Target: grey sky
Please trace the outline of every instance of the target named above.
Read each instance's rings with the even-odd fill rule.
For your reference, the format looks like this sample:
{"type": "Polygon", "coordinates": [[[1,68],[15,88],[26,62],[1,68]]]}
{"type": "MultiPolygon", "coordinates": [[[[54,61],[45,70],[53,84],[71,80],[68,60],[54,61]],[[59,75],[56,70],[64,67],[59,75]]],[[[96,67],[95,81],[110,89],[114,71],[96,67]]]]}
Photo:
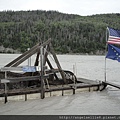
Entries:
{"type": "Polygon", "coordinates": [[[0,0],[0,11],[7,10],[39,10],[56,10],[60,12],[72,14],[78,14],[83,16],[96,14],[109,13],[120,13],[120,0],[0,0]]]}

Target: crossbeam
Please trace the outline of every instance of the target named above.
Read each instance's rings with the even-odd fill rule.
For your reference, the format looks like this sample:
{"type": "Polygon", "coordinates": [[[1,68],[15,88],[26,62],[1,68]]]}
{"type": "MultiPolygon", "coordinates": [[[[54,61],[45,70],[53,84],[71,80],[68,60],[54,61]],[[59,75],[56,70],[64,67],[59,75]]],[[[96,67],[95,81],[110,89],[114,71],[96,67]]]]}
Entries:
{"type": "Polygon", "coordinates": [[[0,70],[5,72],[6,71],[22,71],[22,67],[4,67],[0,69],[0,70]]]}
{"type": "MultiPolygon", "coordinates": [[[[0,83],[15,83],[23,81],[28,81],[39,80],[40,78],[40,76],[29,76],[25,77],[20,77],[8,78],[2,79],[1,78],[0,83]]],[[[44,78],[45,79],[49,77],[51,75],[53,75],[53,73],[49,73],[47,74],[46,74],[43,76],[44,78]]]]}

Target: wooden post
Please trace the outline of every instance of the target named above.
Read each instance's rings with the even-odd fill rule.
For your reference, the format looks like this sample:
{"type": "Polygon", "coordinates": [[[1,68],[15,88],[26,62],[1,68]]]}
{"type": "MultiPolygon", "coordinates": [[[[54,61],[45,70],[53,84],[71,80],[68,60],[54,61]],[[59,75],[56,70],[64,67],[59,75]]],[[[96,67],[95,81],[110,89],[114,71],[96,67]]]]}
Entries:
{"type": "Polygon", "coordinates": [[[64,90],[62,88],[62,96],[64,96],[64,90]]]}
{"type": "Polygon", "coordinates": [[[25,94],[25,101],[27,101],[27,94],[25,94]]]}
{"type": "Polygon", "coordinates": [[[46,78],[47,88],[47,89],[51,88],[49,86],[48,80],[46,78]]]}
{"type": "Polygon", "coordinates": [[[64,89],[63,91],[64,85],[62,83],[62,96],[64,96],[64,89]]]}
{"type": "Polygon", "coordinates": [[[90,91],[90,86],[89,88],[89,93],[90,91]]]}
{"type": "Polygon", "coordinates": [[[98,89],[96,90],[100,91],[100,89],[101,81],[99,81],[98,89]]]}
{"type": "Polygon", "coordinates": [[[75,94],[75,88],[73,88],[73,94],[75,94]]]}
{"type": "Polygon", "coordinates": [[[7,97],[7,83],[3,84],[5,85],[5,104],[8,102],[7,97]]]}
{"type": "Polygon", "coordinates": [[[50,98],[52,94],[51,93],[51,89],[50,92],[50,98]]]}
{"type": "Polygon", "coordinates": [[[41,62],[41,77],[40,75],[41,79],[41,99],[44,99],[45,97],[44,83],[44,65],[43,67],[44,59],[44,47],[42,45],[40,49],[41,54],[40,58],[41,62]]]}

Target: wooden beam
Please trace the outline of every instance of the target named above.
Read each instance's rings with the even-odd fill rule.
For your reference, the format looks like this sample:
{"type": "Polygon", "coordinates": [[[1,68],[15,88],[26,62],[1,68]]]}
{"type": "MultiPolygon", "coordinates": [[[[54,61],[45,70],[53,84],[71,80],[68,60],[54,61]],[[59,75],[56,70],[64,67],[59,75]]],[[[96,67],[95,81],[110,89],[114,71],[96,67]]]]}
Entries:
{"type": "Polygon", "coordinates": [[[53,68],[48,58],[46,59],[48,60],[46,60],[50,68],[50,69],[54,69],[53,68]]]}
{"type": "Polygon", "coordinates": [[[116,88],[120,89],[120,85],[114,83],[108,82],[104,82],[104,81],[101,83],[112,86],[116,88]]]}
{"type": "Polygon", "coordinates": [[[45,46],[51,42],[50,38],[49,40],[40,45],[40,43],[31,48],[29,51],[27,51],[17,58],[5,66],[6,67],[11,67],[9,66],[14,67],[15,67],[22,63],[23,62],[31,56],[37,52],[39,51],[37,50],[39,50],[41,46],[45,46]]]}
{"type": "Polygon", "coordinates": [[[34,66],[38,66],[39,62],[39,58],[40,52],[38,51],[36,58],[36,60],[34,66]]]}
{"type": "Polygon", "coordinates": [[[0,69],[2,70],[0,71],[23,71],[22,68],[23,67],[4,67],[0,69]]]}
{"type": "Polygon", "coordinates": [[[1,79],[1,83],[5,83],[9,82],[13,83],[22,81],[26,81],[39,80],[41,78],[38,76],[28,76],[26,77],[17,77],[9,78],[1,79]]]}
{"type": "Polygon", "coordinates": [[[29,53],[39,46],[40,43],[34,46],[28,51],[27,51],[12,61],[5,66],[5,67],[9,67],[13,65],[22,58],[29,53]]]}
{"type": "Polygon", "coordinates": [[[44,99],[45,98],[45,94],[44,83],[44,64],[43,66],[44,60],[44,48],[45,47],[41,46],[40,51],[41,52],[40,56],[41,64],[40,63],[41,69],[41,76],[40,74],[41,82],[41,99],[44,99]]]}
{"type": "MultiPolygon", "coordinates": [[[[48,58],[47,57],[47,62],[50,68],[50,69],[54,69],[51,64],[48,58]]],[[[59,80],[59,79],[55,73],[54,71],[54,75],[57,80],[59,80]]]]}
{"type": "Polygon", "coordinates": [[[15,67],[19,65],[26,60],[31,56],[37,52],[38,52],[39,48],[39,46],[37,47],[34,49],[32,49],[34,50],[30,52],[23,57],[17,61],[15,61],[17,62],[13,64],[12,67],[15,67]]]}
{"type": "Polygon", "coordinates": [[[45,46],[44,51],[44,60],[43,64],[45,67],[46,61],[47,63],[47,59],[49,48],[49,44],[45,46]]]}
{"type": "Polygon", "coordinates": [[[50,50],[51,54],[52,54],[57,66],[60,73],[63,79],[64,83],[66,83],[66,80],[64,72],[62,69],[60,64],[58,60],[54,50],[51,44],[50,45],[50,50]]]}

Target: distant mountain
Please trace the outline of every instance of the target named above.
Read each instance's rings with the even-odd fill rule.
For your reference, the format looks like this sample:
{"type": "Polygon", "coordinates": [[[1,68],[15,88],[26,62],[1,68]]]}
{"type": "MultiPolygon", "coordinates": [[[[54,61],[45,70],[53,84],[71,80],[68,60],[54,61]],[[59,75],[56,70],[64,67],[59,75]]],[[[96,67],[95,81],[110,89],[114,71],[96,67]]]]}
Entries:
{"type": "Polygon", "coordinates": [[[34,46],[34,45],[40,41],[45,41],[49,38],[53,39],[52,40],[53,46],[56,52],[59,53],[78,53],[101,54],[103,53],[105,49],[106,37],[106,27],[110,26],[116,29],[120,29],[120,15],[119,13],[113,14],[103,14],[88,16],[82,16],[70,14],[64,14],[57,11],[48,11],[37,10],[33,11],[1,11],[0,14],[0,46],[3,46],[2,45],[6,48],[10,48],[23,52],[27,50],[27,48],[34,46]]]}

